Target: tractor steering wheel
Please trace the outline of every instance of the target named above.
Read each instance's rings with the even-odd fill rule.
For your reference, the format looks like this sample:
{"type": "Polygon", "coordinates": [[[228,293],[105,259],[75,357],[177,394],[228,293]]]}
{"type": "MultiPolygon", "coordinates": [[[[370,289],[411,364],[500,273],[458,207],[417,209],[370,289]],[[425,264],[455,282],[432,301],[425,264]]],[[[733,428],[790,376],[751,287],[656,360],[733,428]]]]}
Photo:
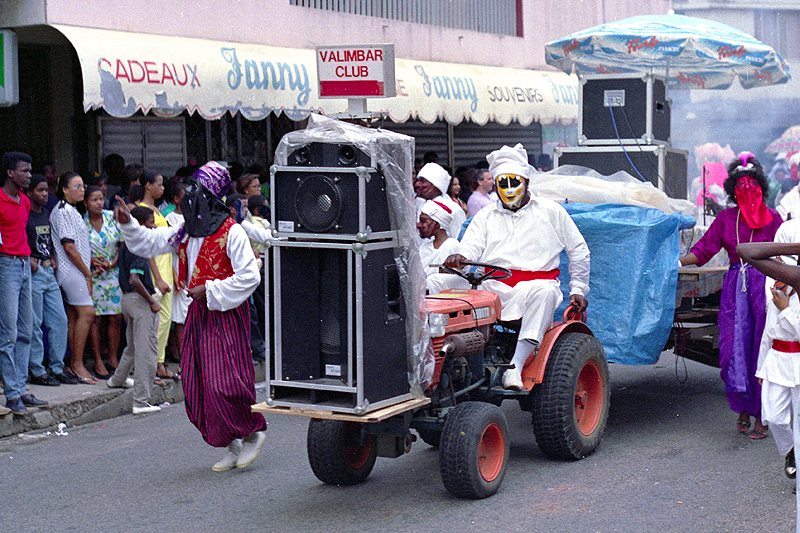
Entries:
{"type": "Polygon", "coordinates": [[[506,279],[512,276],[511,270],[506,268],[488,264],[470,261],[461,261],[461,266],[473,266],[482,267],[486,270],[481,274],[476,271],[472,271],[465,273],[463,271],[442,265],[442,268],[449,273],[454,274],[464,279],[471,285],[472,289],[477,289],[478,285],[487,279],[500,280],[506,279]],[[499,273],[499,275],[494,274],[499,273]]]}

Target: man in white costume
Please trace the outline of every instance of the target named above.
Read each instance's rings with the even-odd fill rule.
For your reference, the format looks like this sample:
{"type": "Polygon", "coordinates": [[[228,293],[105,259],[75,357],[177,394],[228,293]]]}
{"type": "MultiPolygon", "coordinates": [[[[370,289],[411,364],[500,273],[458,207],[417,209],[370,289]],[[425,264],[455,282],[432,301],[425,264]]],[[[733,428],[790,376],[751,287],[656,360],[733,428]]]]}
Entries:
{"type": "Polygon", "coordinates": [[[438,273],[439,269],[430,265],[443,263],[447,257],[457,252],[459,241],[447,235],[446,229],[453,220],[453,212],[451,208],[435,200],[427,200],[422,208],[417,226],[422,242],[420,249],[420,256],[423,268],[427,276],[438,273]]]}
{"type": "MultiPolygon", "coordinates": [[[[769,276],[774,276],[779,282],[767,277],[767,288],[771,295],[771,302],[767,301],[767,311],[764,332],[761,343],[756,373],[762,384],[762,420],[772,431],[779,454],[784,457],[784,473],[791,479],[796,479],[795,450],[800,443],[800,419],[797,415],[800,408],[800,301],[796,292],[800,284],[800,270],[797,266],[797,256],[800,252],[800,219],[792,219],[781,225],[777,232],[773,243],[750,243],[737,246],[737,253],[741,258],[769,276]],[[791,254],[795,257],[782,257],[782,263],[771,258],[782,254],[791,254]]],[[[797,522],[796,531],[800,533],[800,493],[796,497],[797,522]]]]}
{"type": "MultiPolygon", "coordinates": [[[[457,253],[448,257],[444,264],[452,268],[460,268],[462,261],[477,261],[507,268],[512,271],[512,277],[503,281],[486,280],[481,287],[499,295],[502,303],[502,321],[521,319],[519,338],[512,361],[513,368],[507,370],[503,377],[504,389],[522,390],[521,372],[530,355],[535,355],[545,332],[552,323],[554,312],[563,299],[558,279],[561,252],[566,250],[569,260],[570,284],[570,301],[581,312],[587,307],[586,295],[589,289],[590,252],[577,227],[563,207],[552,200],[534,197],[528,189],[530,169],[526,152],[520,143],[513,148],[506,146],[487,155],[491,173],[495,180],[500,200],[478,212],[467,229],[457,253]]],[[[428,292],[434,294],[446,288],[468,288],[467,282],[455,275],[441,274],[428,277],[428,292]]]]}
{"type": "Polygon", "coordinates": [[[466,214],[460,206],[447,195],[447,190],[452,178],[445,169],[436,163],[428,163],[421,168],[417,175],[417,189],[418,193],[417,206],[417,217],[419,216],[420,210],[425,200],[435,200],[440,203],[447,206],[452,210],[453,219],[445,229],[450,237],[458,238],[463,223],[466,219],[466,214]]]}

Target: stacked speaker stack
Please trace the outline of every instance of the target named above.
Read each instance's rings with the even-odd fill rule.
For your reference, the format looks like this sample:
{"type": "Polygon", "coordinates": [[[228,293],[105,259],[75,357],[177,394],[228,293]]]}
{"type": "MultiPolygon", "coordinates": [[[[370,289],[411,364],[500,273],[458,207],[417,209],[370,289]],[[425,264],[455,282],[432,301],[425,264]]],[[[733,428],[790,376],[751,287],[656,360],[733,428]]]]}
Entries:
{"type": "Polygon", "coordinates": [[[286,166],[272,166],[271,172],[272,224],[278,239],[271,249],[274,266],[271,283],[274,329],[271,348],[273,359],[269,404],[291,407],[314,407],[339,412],[360,414],[410,398],[407,368],[405,306],[394,256],[399,243],[397,232],[393,231],[384,177],[378,164],[369,155],[352,144],[313,142],[298,148],[289,154],[286,166]]]}
{"type": "Polygon", "coordinates": [[[666,96],[665,79],[646,74],[604,74],[600,75],[581,75],[578,133],[579,147],[557,147],[554,152],[554,166],[578,165],[590,168],[604,175],[611,175],[621,170],[649,182],[672,197],[685,199],[687,195],[687,151],[672,149],[670,137],[671,103],[666,96]]]}

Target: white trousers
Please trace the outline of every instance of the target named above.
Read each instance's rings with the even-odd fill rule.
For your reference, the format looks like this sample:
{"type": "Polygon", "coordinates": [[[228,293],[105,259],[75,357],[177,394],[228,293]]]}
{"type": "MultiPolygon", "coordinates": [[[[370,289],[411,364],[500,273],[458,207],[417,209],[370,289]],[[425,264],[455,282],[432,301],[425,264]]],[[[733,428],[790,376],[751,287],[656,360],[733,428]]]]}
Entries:
{"type": "MultiPolygon", "coordinates": [[[[796,416],[800,413],[800,386],[788,387],[763,380],[762,387],[762,421],[770,427],[780,456],[785,456],[794,446],[796,458],[800,450],[800,416],[796,416]]],[[[800,489],[796,496],[796,532],[800,533],[800,489]]]]}
{"type": "MultiPolygon", "coordinates": [[[[480,288],[493,292],[499,296],[502,303],[501,320],[508,321],[522,318],[519,338],[541,342],[545,332],[552,325],[555,311],[563,299],[558,280],[533,280],[520,282],[514,287],[510,287],[501,281],[484,281],[480,288]]],[[[445,289],[452,288],[466,289],[470,288],[469,284],[461,277],[451,274],[436,274],[427,277],[427,287],[429,295],[435,295],[445,289]]]]}

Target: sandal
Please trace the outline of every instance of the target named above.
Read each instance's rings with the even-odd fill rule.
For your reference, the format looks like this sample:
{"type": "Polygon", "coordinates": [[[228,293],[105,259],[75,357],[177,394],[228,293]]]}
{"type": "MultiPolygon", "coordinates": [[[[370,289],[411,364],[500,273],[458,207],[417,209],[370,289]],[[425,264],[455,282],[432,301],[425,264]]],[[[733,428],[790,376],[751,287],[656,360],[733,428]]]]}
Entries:
{"type": "Polygon", "coordinates": [[[740,414],[740,416],[736,423],[737,428],[739,433],[746,433],[749,431],[750,423],[749,416],[743,415],[747,418],[743,418],[740,414]]]}
{"type": "Polygon", "coordinates": [[[179,376],[175,373],[170,370],[162,363],[158,363],[157,370],[157,378],[166,379],[170,379],[174,381],[179,381],[179,376]]]}
{"type": "Polygon", "coordinates": [[[93,378],[85,379],[76,374],[70,367],[65,367],[65,373],[70,376],[76,378],[80,384],[90,385],[94,385],[98,382],[93,378]]]}
{"type": "Polygon", "coordinates": [[[760,440],[766,438],[768,430],[768,426],[763,426],[760,428],[754,428],[749,437],[754,440],[760,440]]]}

